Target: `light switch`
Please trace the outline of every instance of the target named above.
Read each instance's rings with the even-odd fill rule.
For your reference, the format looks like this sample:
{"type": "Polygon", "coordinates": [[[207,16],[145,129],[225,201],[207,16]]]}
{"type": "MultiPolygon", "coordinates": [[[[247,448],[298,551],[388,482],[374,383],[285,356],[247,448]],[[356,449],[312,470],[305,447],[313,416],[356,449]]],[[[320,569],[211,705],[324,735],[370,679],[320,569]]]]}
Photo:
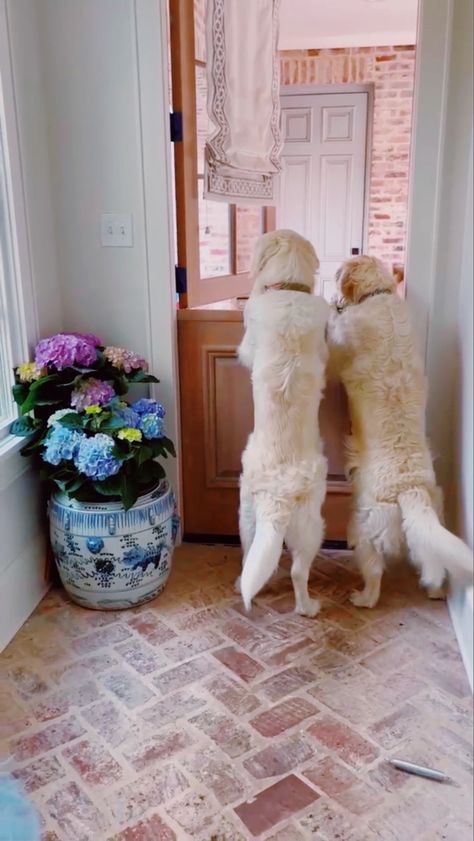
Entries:
{"type": "Polygon", "coordinates": [[[133,247],[133,218],[131,213],[103,213],[100,220],[101,230],[101,244],[105,247],[133,247]]]}

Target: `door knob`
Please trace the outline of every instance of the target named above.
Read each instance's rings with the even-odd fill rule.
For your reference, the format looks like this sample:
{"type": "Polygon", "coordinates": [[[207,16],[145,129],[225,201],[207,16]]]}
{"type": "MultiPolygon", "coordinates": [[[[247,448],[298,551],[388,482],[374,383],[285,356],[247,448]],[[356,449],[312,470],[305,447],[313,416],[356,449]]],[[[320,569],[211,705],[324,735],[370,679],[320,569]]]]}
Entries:
{"type": "Polygon", "coordinates": [[[360,249],[356,247],[353,247],[351,250],[351,255],[355,256],[360,254],[360,249]]]}

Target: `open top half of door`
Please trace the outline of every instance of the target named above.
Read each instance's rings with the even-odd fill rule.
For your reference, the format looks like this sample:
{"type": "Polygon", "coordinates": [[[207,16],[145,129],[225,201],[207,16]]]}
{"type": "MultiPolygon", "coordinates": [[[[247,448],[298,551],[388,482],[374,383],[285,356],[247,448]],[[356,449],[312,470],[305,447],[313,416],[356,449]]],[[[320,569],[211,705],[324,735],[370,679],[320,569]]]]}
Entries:
{"type": "Polygon", "coordinates": [[[253,205],[228,204],[204,199],[204,151],[206,139],[212,130],[207,111],[206,42],[205,36],[206,0],[169,0],[172,91],[172,106],[174,114],[179,114],[178,124],[183,127],[174,145],[177,257],[181,284],[180,293],[180,307],[194,307],[232,298],[246,297],[250,291],[249,273],[251,253],[255,239],[264,232],[275,227],[275,213],[273,208],[263,208],[253,205]]]}

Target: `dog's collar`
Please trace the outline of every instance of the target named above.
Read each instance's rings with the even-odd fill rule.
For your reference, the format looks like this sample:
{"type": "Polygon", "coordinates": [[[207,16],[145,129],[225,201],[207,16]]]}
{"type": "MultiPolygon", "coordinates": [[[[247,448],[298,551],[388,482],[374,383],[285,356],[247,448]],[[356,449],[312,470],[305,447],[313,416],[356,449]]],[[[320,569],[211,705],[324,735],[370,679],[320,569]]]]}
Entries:
{"type": "Polygon", "coordinates": [[[301,283],[285,282],[281,282],[269,285],[264,287],[264,291],[273,290],[277,290],[296,291],[311,294],[311,290],[305,285],[301,283]]]}
{"type": "MultiPolygon", "coordinates": [[[[357,303],[358,306],[368,299],[375,296],[383,294],[389,294],[389,295],[393,294],[391,290],[379,289],[372,292],[366,294],[361,297],[357,303]]],[[[351,304],[347,303],[342,305],[340,304],[336,304],[336,309],[338,313],[342,312],[351,304]]]]}

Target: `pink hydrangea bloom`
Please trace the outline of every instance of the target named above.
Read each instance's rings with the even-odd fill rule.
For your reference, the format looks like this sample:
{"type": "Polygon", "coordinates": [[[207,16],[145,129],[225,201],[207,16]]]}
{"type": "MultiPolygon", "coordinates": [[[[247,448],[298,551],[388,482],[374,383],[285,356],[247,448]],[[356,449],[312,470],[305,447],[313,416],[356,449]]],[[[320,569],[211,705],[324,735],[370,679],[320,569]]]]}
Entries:
{"type": "Polygon", "coordinates": [[[141,369],[148,372],[148,364],[145,359],[134,352],[123,348],[117,347],[109,346],[104,349],[104,356],[113,366],[130,374],[131,370],[141,369]]]}
{"type": "Polygon", "coordinates": [[[81,411],[90,406],[99,406],[108,404],[115,396],[113,388],[106,382],[98,380],[94,378],[89,378],[81,382],[80,386],[71,394],[71,404],[77,411],[81,411]]]}

